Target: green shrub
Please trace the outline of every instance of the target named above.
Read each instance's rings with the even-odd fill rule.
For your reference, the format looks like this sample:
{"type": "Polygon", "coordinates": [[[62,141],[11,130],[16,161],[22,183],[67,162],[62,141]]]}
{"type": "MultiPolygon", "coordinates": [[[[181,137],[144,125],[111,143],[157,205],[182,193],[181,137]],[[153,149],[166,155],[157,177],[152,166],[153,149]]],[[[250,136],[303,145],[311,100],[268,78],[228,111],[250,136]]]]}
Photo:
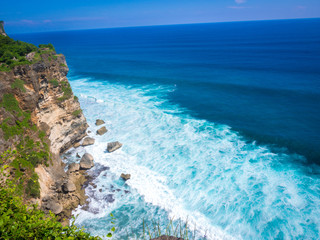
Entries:
{"type": "Polygon", "coordinates": [[[74,110],[76,111],[72,112],[72,115],[76,117],[77,116],[79,116],[82,112],[82,110],[80,109],[78,110],[74,110]]]}
{"type": "Polygon", "coordinates": [[[41,44],[40,43],[39,48],[48,48],[50,50],[55,51],[55,49],[53,45],[54,44],[48,43],[50,44],[41,44]]]}
{"type": "Polygon", "coordinates": [[[58,83],[57,79],[53,78],[55,79],[52,79],[48,82],[51,84],[55,87],[58,87],[59,85],[59,81],[58,83]]]}
{"type": "Polygon", "coordinates": [[[24,81],[19,79],[15,79],[15,82],[11,84],[11,88],[16,89],[14,88],[20,89],[22,92],[26,92],[26,89],[24,87],[24,81]]]}
{"type": "Polygon", "coordinates": [[[70,85],[69,82],[65,81],[62,81],[61,84],[61,88],[63,92],[63,96],[57,99],[61,102],[66,100],[69,99],[72,95],[72,90],[70,85]]]}
{"type": "Polygon", "coordinates": [[[0,35],[0,67],[0,71],[7,71],[11,69],[15,66],[20,65],[29,64],[30,62],[26,60],[25,56],[29,53],[35,51],[37,51],[37,47],[32,44],[14,40],[9,37],[0,35]]]}
{"type": "Polygon", "coordinates": [[[11,137],[16,136],[14,135],[19,135],[23,133],[23,129],[20,128],[16,125],[11,126],[7,124],[7,121],[4,121],[4,122],[0,124],[0,127],[2,130],[3,131],[5,140],[7,140],[11,137]]]}
{"type": "Polygon", "coordinates": [[[62,63],[59,65],[62,67],[66,67],[68,66],[62,63]]]}
{"type": "Polygon", "coordinates": [[[15,186],[6,180],[6,184],[2,184],[0,191],[0,239],[66,239],[89,239],[87,240],[101,239],[98,237],[94,237],[78,228],[73,224],[70,226],[63,227],[61,223],[57,221],[57,219],[51,212],[48,216],[42,211],[38,209],[36,205],[27,206],[23,202],[22,198],[15,194],[17,186],[15,186]]]}
{"type": "Polygon", "coordinates": [[[78,97],[76,96],[74,96],[74,100],[77,101],[78,101],[78,97]]]}
{"type": "Polygon", "coordinates": [[[1,101],[0,106],[4,107],[8,112],[14,113],[18,114],[19,117],[22,113],[21,108],[20,110],[19,104],[14,95],[10,93],[6,93],[8,94],[4,94],[3,96],[2,103],[1,101]]]}
{"type": "Polygon", "coordinates": [[[33,174],[29,180],[28,181],[26,189],[26,194],[28,194],[28,196],[35,198],[39,198],[40,196],[40,185],[38,181],[39,176],[35,173],[33,173],[33,174]]]}

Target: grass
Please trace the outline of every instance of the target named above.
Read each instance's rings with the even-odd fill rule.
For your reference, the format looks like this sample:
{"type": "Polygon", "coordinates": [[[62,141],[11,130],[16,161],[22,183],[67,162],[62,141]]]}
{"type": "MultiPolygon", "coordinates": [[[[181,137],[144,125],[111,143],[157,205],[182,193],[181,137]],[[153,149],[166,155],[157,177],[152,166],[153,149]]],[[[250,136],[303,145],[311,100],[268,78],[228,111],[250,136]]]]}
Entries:
{"type": "Polygon", "coordinates": [[[35,167],[40,164],[48,165],[48,161],[50,158],[50,150],[45,137],[45,133],[37,129],[36,125],[32,123],[30,112],[24,111],[20,108],[18,102],[13,94],[10,93],[4,94],[0,106],[5,108],[6,111],[10,112],[13,116],[5,119],[0,123],[0,127],[4,135],[4,139],[7,140],[15,136],[19,137],[14,141],[15,151],[14,159],[8,164],[13,167],[13,176],[19,180],[18,189],[22,195],[25,193],[27,197],[39,197],[40,187],[36,176],[34,170],[35,167]],[[25,167],[27,171],[23,173],[19,167],[25,167]]]}
{"type": "Polygon", "coordinates": [[[26,92],[26,89],[24,87],[24,81],[19,79],[15,79],[14,83],[11,84],[11,88],[14,89],[19,89],[23,92],[26,92]]]}
{"type": "Polygon", "coordinates": [[[72,112],[72,115],[76,117],[80,115],[82,112],[82,110],[81,109],[77,109],[79,110],[74,110],[76,111],[72,112]]]}
{"type": "MultiPolygon", "coordinates": [[[[142,228],[142,232],[141,234],[137,234],[132,230],[131,234],[127,233],[127,235],[125,239],[139,239],[148,240],[162,236],[171,236],[184,239],[185,240],[195,240],[197,236],[196,235],[197,233],[196,226],[194,226],[193,231],[190,227],[187,219],[185,223],[181,220],[178,220],[170,219],[168,223],[164,226],[160,224],[160,219],[158,222],[154,221],[149,221],[149,223],[148,223],[144,220],[143,220],[141,228],[142,228]]],[[[201,237],[200,236],[196,239],[201,239],[205,240],[207,236],[201,237]]]]}
{"type": "Polygon", "coordinates": [[[1,65],[0,67],[0,71],[7,71],[18,65],[30,64],[30,62],[24,57],[29,53],[35,51],[37,51],[37,47],[35,45],[19,41],[16,41],[7,36],[4,36],[0,35],[0,61],[1,65]]]}
{"type": "Polygon", "coordinates": [[[63,92],[63,96],[59,98],[58,97],[58,101],[62,102],[68,99],[72,96],[72,90],[70,85],[69,82],[65,81],[62,81],[61,84],[61,88],[63,92]]]}
{"type": "MultiPolygon", "coordinates": [[[[37,205],[26,205],[22,197],[17,195],[19,191],[20,185],[15,184],[18,183],[10,178],[10,174],[6,171],[8,167],[5,163],[7,158],[12,157],[13,151],[6,151],[5,153],[0,155],[0,239],[24,239],[28,240],[35,239],[56,239],[65,240],[70,239],[87,240],[102,239],[100,238],[91,236],[82,229],[75,226],[73,221],[70,226],[64,227],[57,219],[57,218],[53,213],[45,214],[43,211],[39,210],[37,205]]],[[[35,195],[39,194],[36,189],[33,188],[32,180],[35,180],[39,177],[34,174],[28,183],[28,186],[30,183],[30,191],[35,195]]]]}
{"type": "Polygon", "coordinates": [[[59,81],[58,83],[57,79],[54,78],[50,80],[49,83],[55,87],[58,87],[59,85],[59,81]]]}
{"type": "Polygon", "coordinates": [[[55,49],[53,45],[54,44],[48,43],[50,44],[40,44],[39,47],[41,49],[45,49],[46,48],[52,51],[55,51],[55,49]]]}
{"type": "Polygon", "coordinates": [[[5,108],[6,110],[7,111],[17,115],[20,116],[22,115],[22,112],[19,106],[19,104],[14,95],[10,93],[6,93],[8,94],[4,94],[3,96],[2,103],[1,101],[0,106],[5,108]]]}

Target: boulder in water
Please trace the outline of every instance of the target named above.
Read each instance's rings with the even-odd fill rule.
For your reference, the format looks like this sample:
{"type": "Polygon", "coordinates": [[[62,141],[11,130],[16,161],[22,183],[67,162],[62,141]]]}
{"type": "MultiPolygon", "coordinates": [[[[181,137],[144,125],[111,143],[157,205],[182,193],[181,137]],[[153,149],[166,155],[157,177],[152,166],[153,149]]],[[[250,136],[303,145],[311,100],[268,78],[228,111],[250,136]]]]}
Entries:
{"type": "Polygon", "coordinates": [[[122,147],[122,143],[121,143],[117,141],[116,142],[112,142],[108,143],[107,148],[108,152],[113,152],[118,149],[122,147]]]}
{"type": "Polygon", "coordinates": [[[125,180],[126,181],[130,179],[131,178],[131,174],[126,174],[122,173],[121,176],[121,178],[125,180]]]}
{"type": "Polygon", "coordinates": [[[98,129],[96,133],[99,135],[101,135],[105,134],[108,130],[107,131],[106,127],[100,127],[102,128],[98,129]]]}
{"type": "Polygon", "coordinates": [[[83,141],[82,146],[94,145],[93,144],[95,143],[95,139],[90,137],[86,137],[83,141]]]}
{"type": "Polygon", "coordinates": [[[88,153],[85,153],[82,157],[80,161],[80,169],[82,170],[86,170],[92,168],[94,165],[93,160],[94,160],[92,155],[88,153]]]}
{"type": "Polygon", "coordinates": [[[95,125],[97,126],[101,125],[105,123],[103,120],[99,119],[97,119],[95,125]]]}

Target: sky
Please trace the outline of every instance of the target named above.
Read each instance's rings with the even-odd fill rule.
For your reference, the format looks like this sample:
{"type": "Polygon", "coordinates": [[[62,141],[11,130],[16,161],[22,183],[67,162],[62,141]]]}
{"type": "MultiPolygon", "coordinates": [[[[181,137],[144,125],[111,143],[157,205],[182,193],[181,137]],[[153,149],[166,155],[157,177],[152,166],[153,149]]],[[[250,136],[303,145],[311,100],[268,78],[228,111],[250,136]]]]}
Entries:
{"type": "Polygon", "coordinates": [[[320,18],[320,0],[55,0],[51,1],[37,0],[17,0],[15,1],[2,1],[0,11],[0,20],[5,20],[5,28],[7,33],[14,33],[37,32],[103,28],[178,24],[197,23],[220,22],[283,19],[306,18],[320,18]]]}

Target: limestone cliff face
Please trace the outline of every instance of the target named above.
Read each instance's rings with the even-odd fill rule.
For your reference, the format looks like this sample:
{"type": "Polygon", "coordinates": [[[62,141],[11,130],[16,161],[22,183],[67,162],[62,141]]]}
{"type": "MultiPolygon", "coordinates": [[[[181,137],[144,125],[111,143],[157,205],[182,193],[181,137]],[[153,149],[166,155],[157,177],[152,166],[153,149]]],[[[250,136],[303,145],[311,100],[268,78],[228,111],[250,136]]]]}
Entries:
{"type": "Polygon", "coordinates": [[[64,55],[56,55],[58,56],[56,60],[52,62],[45,62],[47,61],[40,62],[34,65],[33,68],[39,80],[39,90],[38,92],[39,96],[36,109],[34,113],[37,120],[37,125],[45,129],[51,142],[51,152],[55,154],[59,154],[70,148],[75,143],[81,140],[86,134],[85,132],[88,126],[85,118],[81,111],[79,103],[77,99],[72,93],[68,80],[66,77],[68,70],[64,55]],[[70,91],[67,96],[65,91],[70,91]]]}
{"type": "MultiPolygon", "coordinates": [[[[81,110],[80,105],[77,99],[73,94],[66,76],[68,69],[64,55],[52,55],[56,58],[53,60],[49,54],[41,54],[42,60],[30,65],[16,66],[11,72],[0,72],[0,96],[11,91],[16,97],[22,110],[31,112],[32,121],[41,129],[45,131],[51,143],[50,150],[56,156],[65,151],[75,143],[81,140],[86,134],[87,125],[86,120],[81,110]],[[12,89],[12,85],[16,79],[23,80],[25,91],[20,91],[20,89],[12,89]]],[[[0,128],[0,142],[2,139],[2,144],[0,148],[2,151],[10,146],[14,140],[4,141],[3,135],[0,128]]],[[[0,123],[9,114],[2,111],[0,118],[0,123]]],[[[59,157],[55,159],[59,162],[59,157]]]]}
{"type": "MultiPolygon", "coordinates": [[[[21,142],[21,137],[26,135],[35,141],[39,138],[36,132],[28,131],[24,131],[24,133],[15,134],[5,129],[17,126],[23,122],[23,117],[17,113],[17,110],[12,110],[10,104],[6,106],[4,101],[13,101],[17,100],[18,106],[24,113],[31,113],[30,121],[46,134],[45,140],[48,144],[50,153],[50,160],[47,166],[43,164],[39,164],[35,170],[39,178],[38,181],[40,185],[40,198],[35,199],[44,210],[51,210],[63,218],[70,216],[72,209],[85,202],[84,190],[80,188],[84,181],[84,172],[78,172],[74,174],[64,172],[64,165],[61,161],[60,154],[66,151],[85,136],[88,125],[80,107],[77,97],[74,96],[67,78],[68,68],[64,56],[48,49],[41,49],[40,53],[32,52],[25,57],[33,64],[16,66],[8,72],[0,71],[0,153],[10,148],[14,149],[19,141],[21,142]],[[69,192],[63,190],[63,186],[71,182],[77,187],[69,192]],[[5,100],[6,96],[9,100],[5,100]],[[6,124],[6,128],[2,127],[6,124]],[[11,134],[9,138],[7,134],[11,134]]],[[[26,170],[21,170],[28,174],[26,170]]]]}

